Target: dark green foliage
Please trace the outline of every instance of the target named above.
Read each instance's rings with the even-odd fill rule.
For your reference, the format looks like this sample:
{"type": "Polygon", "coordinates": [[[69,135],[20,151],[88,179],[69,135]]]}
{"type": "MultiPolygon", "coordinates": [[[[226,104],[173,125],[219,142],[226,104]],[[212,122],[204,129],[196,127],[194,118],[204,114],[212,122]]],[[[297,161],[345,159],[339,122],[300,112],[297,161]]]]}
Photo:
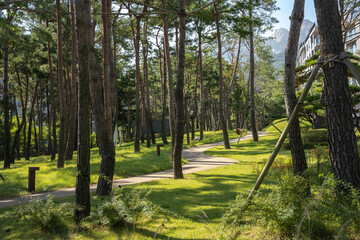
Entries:
{"type": "Polygon", "coordinates": [[[113,228],[117,227],[121,227],[125,226],[125,221],[122,215],[120,215],[118,210],[114,203],[112,202],[105,202],[98,208],[97,213],[98,222],[103,225],[105,225],[109,226],[113,228]]]}
{"type": "Polygon", "coordinates": [[[130,224],[136,225],[142,220],[151,218],[160,214],[167,215],[166,211],[162,209],[158,206],[151,202],[147,197],[150,193],[150,191],[142,189],[142,190],[134,188],[130,190],[126,189],[118,188],[113,191],[111,198],[111,202],[106,202],[101,205],[93,216],[97,221],[98,223],[112,227],[124,227],[130,224]]]}
{"type": "MultiPolygon", "coordinates": [[[[303,142],[304,149],[312,149],[316,147],[317,146],[328,146],[328,142],[303,142]]],[[[290,143],[286,142],[283,145],[284,149],[290,150],[290,143]]]]}
{"type": "MultiPolygon", "coordinates": [[[[318,146],[328,146],[328,140],[327,129],[306,129],[306,131],[303,131],[302,134],[303,144],[305,149],[312,149],[318,146]]],[[[283,145],[284,149],[290,149],[290,145],[289,142],[285,142],[283,145]]]]}
{"type": "Polygon", "coordinates": [[[302,133],[302,138],[304,142],[314,142],[318,143],[323,142],[327,142],[328,140],[327,129],[310,129],[302,133]]]}
{"type": "Polygon", "coordinates": [[[59,232],[66,231],[68,228],[65,222],[65,218],[72,215],[72,208],[71,204],[61,204],[59,205],[54,202],[52,197],[53,196],[49,195],[46,201],[41,200],[37,198],[33,199],[28,203],[20,205],[17,209],[16,213],[19,220],[24,221],[31,226],[45,232],[59,232]]]}
{"type": "Polygon", "coordinates": [[[254,224],[262,228],[262,237],[269,236],[276,236],[276,238],[319,239],[326,239],[341,238],[352,239],[360,234],[360,228],[358,224],[360,217],[360,211],[359,192],[353,188],[349,187],[351,194],[345,196],[338,192],[336,181],[332,175],[324,178],[324,174],[310,174],[310,183],[312,190],[311,194],[308,193],[307,188],[308,180],[291,174],[282,174],[279,178],[276,184],[269,189],[262,190],[258,192],[250,206],[241,215],[240,211],[243,207],[246,201],[247,194],[239,195],[235,203],[231,205],[226,215],[223,217],[224,233],[233,235],[246,229],[246,222],[254,228],[254,224]]]}

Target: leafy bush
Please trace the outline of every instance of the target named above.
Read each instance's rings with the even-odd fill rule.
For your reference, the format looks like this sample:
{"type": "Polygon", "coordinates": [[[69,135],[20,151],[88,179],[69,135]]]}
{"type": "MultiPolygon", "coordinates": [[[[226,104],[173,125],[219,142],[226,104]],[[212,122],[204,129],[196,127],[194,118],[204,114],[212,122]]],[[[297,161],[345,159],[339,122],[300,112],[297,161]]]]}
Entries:
{"type": "Polygon", "coordinates": [[[128,224],[132,224],[134,225],[138,223],[143,219],[148,219],[161,214],[167,215],[169,213],[167,212],[147,199],[148,194],[149,195],[150,191],[146,190],[140,190],[135,188],[131,190],[125,190],[121,188],[114,189],[111,199],[111,202],[106,202],[99,207],[94,217],[97,218],[100,224],[105,225],[112,227],[122,227],[128,224]]]}
{"type": "MultiPolygon", "coordinates": [[[[317,146],[328,146],[328,142],[303,142],[304,149],[313,149],[317,146]]],[[[285,142],[283,145],[283,148],[289,150],[291,149],[291,147],[289,142],[285,142]]]]}
{"type": "Polygon", "coordinates": [[[323,142],[328,142],[328,140],[327,129],[311,129],[305,132],[302,132],[302,138],[304,142],[318,142],[316,143],[323,142]]]}
{"type": "Polygon", "coordinates": [[[71,204],[66,203],[58,205],[54,203],[52,195],[48,195],[48,200],[44,201],[37,198],[30,200],[30,202],[25,204],[21,204],[17,209],[16,213],[19,221],[24,221],[33,227],[47,232],[58,232],[67,230],[67,226],[64,220],[67,216],[71,216],[73,208],[71,204]]]}
{"type": "Polygon", "coordinates": [[[326,177],[322,174],[314,176],[310,174],[311,188],[312,193],[308,193],[308,180],[303,178],[287,174],[280,177],[276,184],[269,189],[265,189],[257,192],[251,204],[244,210],[247,203],[247,194],[238,195],[236,202],[232,204],[222,220],[224,232],[233,236],[241,233],[248,226],[252,227],[252,234],[255,225],[260,228],[258,235],[262,238],[273,236],[277,238],[315,239],[354,238],[360,234],[360,226],[357,224],[360,220],[360,200],[358,191],[348,186],[349,192],[348,196],[338,192],[337,183],[333,176],[326,177]],[[319,185],[314,184],[314,177],[324,179],[323,183],[319,185]]]}
{"type": "Polygon", "coordinates": [[[100,224],[109,226],[114,228],[115,227],[120,227],[125,226],[126,223],[122,215],[119,214],[118,210],[115,205],[111,202],[106,202],[100,206],[97,211],[100,224]]]}

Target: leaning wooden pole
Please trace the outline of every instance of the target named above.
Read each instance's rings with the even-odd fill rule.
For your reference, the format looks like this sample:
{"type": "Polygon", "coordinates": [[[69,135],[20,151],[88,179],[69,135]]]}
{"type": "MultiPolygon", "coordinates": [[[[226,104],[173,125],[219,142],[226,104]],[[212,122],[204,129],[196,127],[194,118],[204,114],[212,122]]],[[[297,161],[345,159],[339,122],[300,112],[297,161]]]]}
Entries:
{"type": "Polygon", "coordinates": [[[343,52],[339,55],[340,57],[347,66],[352,74],[353,74],[359,85],[360,85],[360,75],[356,68],[353,64],[348,57],[348,54],[345,52],[343,52]]]}
{"type": "Polygon", "coordinates": [[[252,199],[254,194],[259,188],[266,176],[278,153],[279,153],[280,149],[284,142],[294,122],[297,117],[301,107],[304,102],[304,101],[319,70],[321,66],[321,57],[319,57],[316,66],[312,72],[307,82],[298,102],[289,119],[287,124],[276,145],[270,157],[263,170],[259,176],[253,188],[248,197],[248,204],[252,199]]]}

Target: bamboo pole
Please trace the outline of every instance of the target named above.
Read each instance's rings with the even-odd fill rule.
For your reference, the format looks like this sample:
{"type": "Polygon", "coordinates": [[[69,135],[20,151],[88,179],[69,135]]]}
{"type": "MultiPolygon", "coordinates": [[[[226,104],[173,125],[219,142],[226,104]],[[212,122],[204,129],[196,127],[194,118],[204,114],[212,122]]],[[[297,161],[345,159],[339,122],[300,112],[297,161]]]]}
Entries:
{"type": "Polygon", "coordinates": [[[253,197],[255,192],[257,191],[265,178],[278,153],[279,153],[280,149],[284,142],[294,122],[297,117],[301,107],[304,102],[304,101],[319,70],[321,66],[321,57],[319,57],[317,61],[317,63],[308,80],[300,97],[297,104],[290,117],[287,124],[276,145],[270,157],[263,170],[259,176],[254,186],[247,199],[247,203],[243,209],[244,210],[253,197]]]}
{"type": "Polygon", "coordinates": [[[360,75],[353,63],[350,61],[346,52],[342,52],[340,55],[341,60],[342,59],[349,69],[354,76],[360,86],[360,75]]]}

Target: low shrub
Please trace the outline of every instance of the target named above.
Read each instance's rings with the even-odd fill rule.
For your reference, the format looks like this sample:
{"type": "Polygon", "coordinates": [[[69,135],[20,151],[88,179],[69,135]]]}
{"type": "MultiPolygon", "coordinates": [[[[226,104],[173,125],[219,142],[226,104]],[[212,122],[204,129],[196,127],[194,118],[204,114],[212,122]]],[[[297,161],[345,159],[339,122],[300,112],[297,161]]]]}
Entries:
{"type": "MultiPolygon", "coordinates": [[[[303,142],[304,149],[313,149],[317,146],[328,146],[328,142],[303,142]]],[[[289,150],[291,149],[290,144],[289,142],[285,142],[283,145],[283,147],[284,149],[289,150]]]]}
{"type": "Polygon", "coordinates": [[[264,189],[257,192],[250,205],[246,209],[247,194],[242,194],[238,196],[236,202],[232,204],[222,220],[223,226],[223,234],[240,235],[242,231],[246,231],[246,226],[251,226],[252,234],[256,234],[261,238],[268,238],[272,236],[276,238],[283,239],[293,238],[298,239],[337,239],[341,238],[350,239],[357,239],[360,233],[360,227],[358,223],[360,220],[360,200],[358,191],[348,186],[349,194],[345,195],[338,191],[337,184],[333,176],[326,177],[322,174],[316,176],[324,180],[321,185],[316,185],[312,178],[303,178],[289,174],[282,174],[275,185],[272,185],[270,189],[264,189]],[[308,192],[309,180],[310,179],[311,193],[308,192]],[[258,229],[258,233],[254,233],[253,229],[258,229]]]}
{"type": "Polygon", "coordinates": [[[66,217],[71,216],[73,212],[73,207],[70,203],[58,204],[54,203],[52,195],[48,195],[48,199],[45,201],[38,198],[32,199],[28,203],[22,204],[17,208],[16,214],[19,221],[24,221],[31,226],[42,231],[49,232],[57,232],[66,231],[68,228],[65,221],[66,217]]]}
{"type": "Polygon", "coordinates": [[[104,203],[98,208],[97,212],[93,214],[93,216],[99,224],[106,225],[112,227],[123,227],[129,224],[136,225],[142,220],[149,219],[155,216],[163,215],[167,215],[169,213],[165,210],[164,210],[149,200],[147,197],[151,191],[145,190],[141,190],[134,188],[130,190],[119,188],[113,190],[110,203],[109,201],[104,203]]]}
{"type": "Polygon", "coordinates": [[[308,142],[314,142],[318,143],[323,142],[328,142],[328,140],[327,129],[310,129],[301,133],[303,142],[307,143],[308,142]]]}

